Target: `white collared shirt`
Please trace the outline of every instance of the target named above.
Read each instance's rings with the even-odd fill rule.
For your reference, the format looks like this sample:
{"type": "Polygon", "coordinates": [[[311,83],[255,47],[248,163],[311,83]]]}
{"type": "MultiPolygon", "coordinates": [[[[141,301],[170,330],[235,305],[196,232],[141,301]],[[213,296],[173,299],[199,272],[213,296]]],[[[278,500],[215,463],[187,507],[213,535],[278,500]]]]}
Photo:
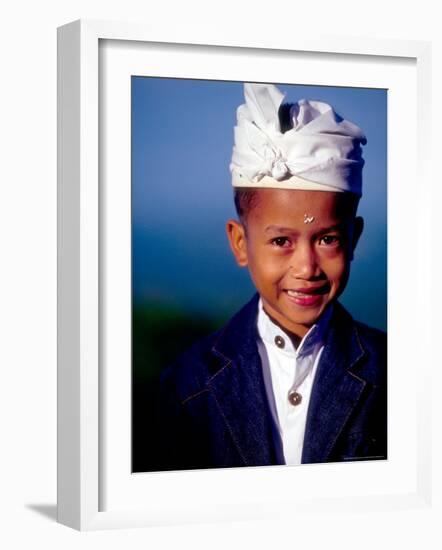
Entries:
{"type": "Polygon", "coordinates": [[[311,327],[296,350],[290,338],[278,325],[273,322],[263,309],[261,298],[259,302],[257,324],[259,336],[258,346],[263,366],[266,389],[270,406],[275,422],[278,426],[283,446],[283,452],[286,464],[292,465],[301,463],[303,444],[309,400],[317,368],[324,346],[325,332],[327,328],[331,312],[330,308],[321,316],[320,321],[311,327]],[[290,402],[288,397],[292,390],[301,394],[301,402],[295,406],[290,402]]]}

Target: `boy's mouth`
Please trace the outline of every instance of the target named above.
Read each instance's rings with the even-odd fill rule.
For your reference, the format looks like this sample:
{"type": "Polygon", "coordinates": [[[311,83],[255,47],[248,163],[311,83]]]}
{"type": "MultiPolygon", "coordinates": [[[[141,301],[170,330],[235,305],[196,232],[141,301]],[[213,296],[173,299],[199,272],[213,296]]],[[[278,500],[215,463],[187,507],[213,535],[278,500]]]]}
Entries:
{"type": "Polygon", "coordinates": [[[324,285],[314,287],[303,288],[295,289],[285,289],[285,291],[289,296],[294,297],[306,297],[314,295],[322,295],[328,292],[329,288],[329,285],[324,285]]]}
{"type": "Polygon", "coordinates": [[[292,290],[286,290],[287,294],[292,297],[304,297],[309,296],[313,294],[313,292],[298,291],[292,290]]]}
{"type": "Polygon", "coordinates": [[[318,287],[312,287],[296,289],[285,289],[285,292],[289,298],[292,302],[299,306],[308,307],[317,306],[322,300],[322,296],[328,291],[329,285],[322,285],[318,287]]]}

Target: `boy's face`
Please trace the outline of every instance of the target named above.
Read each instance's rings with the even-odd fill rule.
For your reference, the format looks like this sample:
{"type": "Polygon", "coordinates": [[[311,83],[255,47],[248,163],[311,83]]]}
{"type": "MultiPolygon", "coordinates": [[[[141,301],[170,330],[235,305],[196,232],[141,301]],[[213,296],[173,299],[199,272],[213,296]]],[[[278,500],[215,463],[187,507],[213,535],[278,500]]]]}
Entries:
{"type": "Polygon", "coordinates": [[[362,218],[355,218],[348,196],[341,193],[276,189],[262,189],[256,191],[257,195],[247,215],[245,226],[234,220],[227,221],[227,230],[232,250],[239,265],[248,267],[253,282],[262,299],[265,310],[280,326],[301,338],[317,320],[329,304],[337,299],[344,289],[348,280],[350,264],[357,241],[362,231],[363,223],[362,218]]]}

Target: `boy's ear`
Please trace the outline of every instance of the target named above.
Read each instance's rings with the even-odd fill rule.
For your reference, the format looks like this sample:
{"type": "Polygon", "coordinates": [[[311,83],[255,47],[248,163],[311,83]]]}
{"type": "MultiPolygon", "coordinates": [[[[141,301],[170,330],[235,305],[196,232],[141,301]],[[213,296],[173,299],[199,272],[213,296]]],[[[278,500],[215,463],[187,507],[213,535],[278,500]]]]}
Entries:
{"type": "Polygon", "coordinates": [[[354,223],[354,228],[352,241],[351,246],[351,260],[353,259],[354,251],[355,250],[358,243],[360,237],[363,231],[364,225],[364,221],[362,217],[356,217],[354,223]]]}
{"type": "Polygon", "coordinates": [[[239,222],[235,220],[231,219],[226,222],[226,230],[230,246],[237,263],[240,267],[244,267],[248,265],[247,252],[247,244],[246,240],[245,229],[243,225],[239,222]]]}

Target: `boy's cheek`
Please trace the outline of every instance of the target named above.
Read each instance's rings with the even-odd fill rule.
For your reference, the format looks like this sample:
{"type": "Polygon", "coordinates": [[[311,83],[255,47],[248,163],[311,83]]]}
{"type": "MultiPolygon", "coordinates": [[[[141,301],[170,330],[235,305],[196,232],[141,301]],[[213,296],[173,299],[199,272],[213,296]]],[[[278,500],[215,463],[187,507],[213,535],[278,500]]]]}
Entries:
{"type": "Polygon", "coordinates": [[[321,251],[320,256],[325,261],[330,260],[334,260],[338,262],[345,262],[349,256],[350,251],[348,247],[344,247],[340,245],[339,246],[327,248],[321,251]]]}
{"type": "Polygon", "coordinates": [[[350,263],[350,258],[346,251],[340,250],[341,251],[329,252],[328,251],[327,255],[322,257],[322,267],[325,272],[330,275],[334,274],[338,275],[345,272],[349,269],[350,263]]]}

